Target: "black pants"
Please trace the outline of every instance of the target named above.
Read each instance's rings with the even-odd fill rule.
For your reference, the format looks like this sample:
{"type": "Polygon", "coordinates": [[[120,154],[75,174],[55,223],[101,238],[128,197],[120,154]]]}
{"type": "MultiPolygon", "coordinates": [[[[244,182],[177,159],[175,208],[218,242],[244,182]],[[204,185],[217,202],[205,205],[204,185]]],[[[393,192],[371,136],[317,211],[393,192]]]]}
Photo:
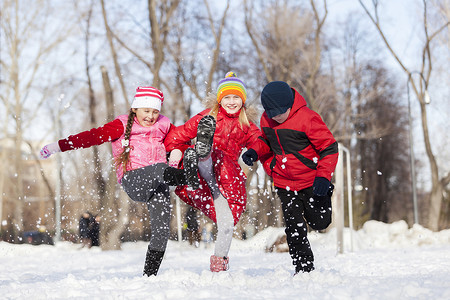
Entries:
{"type": "Polygon", "coordinates": [[[162,252],[165,251],[167,244],[170,232],[171,205],[169,187],[164,180],[164,171],[168,168],[167,164],[159,163],[130,171],[128,171],[124,176],[121,183],[125,191],[132,200],[147,203],[150,219],[151,235],[148,249],[162,252]]]}
{"type": "Polygon", "coordinates": [[[328,227],[331,222],[331,193],[323,197],[313,196],[312,187],[297,191],[288,191],[277,187],[277,193],[281,200],[284,218],[286,225],[285,231],[289,248],[289,252],[293,260],[295,266],[301,260],[314,261],[313,254],[307,236],[307,223],[313,230],[322,230],[328,227]]]}

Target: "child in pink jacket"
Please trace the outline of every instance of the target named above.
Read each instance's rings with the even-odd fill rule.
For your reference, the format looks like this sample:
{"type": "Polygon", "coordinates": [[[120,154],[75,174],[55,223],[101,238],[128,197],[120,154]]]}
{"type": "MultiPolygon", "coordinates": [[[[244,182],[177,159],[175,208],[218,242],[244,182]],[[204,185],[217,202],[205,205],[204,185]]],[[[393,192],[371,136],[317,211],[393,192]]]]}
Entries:
{"type": "Polygon", "coordinates": [[[147,203],[150,214],[151,237],[146,256],[144,275],[148,276],[157,274],[164,255],[169,235],[169,227],[171,212],[169,185],[188,185],[193,189],[198,188],[199,184],[196,150],[191,149],[184,157],[185,170],[182,170],[168,166],[164,141],[172,126],[168,118],[160,114],[161,106],[164,99],[163,93],[154,87],[138,87],[128,115],[120,115],[114,120],[100,127],[79,133],[45,146],[40,152],[41,158],[46,158],[55,153],[98,145],[111,141],[118,181],[132,200],[147,203]]]}

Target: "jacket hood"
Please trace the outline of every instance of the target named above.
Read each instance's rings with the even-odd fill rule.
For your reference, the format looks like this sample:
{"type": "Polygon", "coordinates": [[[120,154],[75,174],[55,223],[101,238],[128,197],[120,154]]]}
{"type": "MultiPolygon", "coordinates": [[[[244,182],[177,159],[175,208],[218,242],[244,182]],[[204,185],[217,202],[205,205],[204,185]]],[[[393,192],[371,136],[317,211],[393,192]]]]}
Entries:
{"type": "Polygon", "coordinates": [[[294,102],[291,109],[289,116],[290,117],[301,108],[305,106],[307,106],[306,100],[303,97],[298,91],[292,88],[292,91],[293,89],[295,93],[294,102]]]}

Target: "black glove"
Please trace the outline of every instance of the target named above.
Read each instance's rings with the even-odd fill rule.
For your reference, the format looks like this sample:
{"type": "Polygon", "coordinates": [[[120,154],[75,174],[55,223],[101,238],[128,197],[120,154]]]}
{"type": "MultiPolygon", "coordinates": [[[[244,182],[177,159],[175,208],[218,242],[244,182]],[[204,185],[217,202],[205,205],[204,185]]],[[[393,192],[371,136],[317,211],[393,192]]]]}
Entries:
{"type": "Polygon", "coordinates": [[[258,156],[255,150],[251,149],[248,149],[247,151],[242,154],[242,159],[245,164],[249,166],[253,166],[253,162],[255,162],[258,160],[258,156]]]}
{"type": "Polygon", "coordinates": [[[327,193],[329,189],[330,185],[330,181],[327,179],[323,177],[316,177],[313,184],[313,191],[314,195],[321,196],[325,196],[327,193]]]}

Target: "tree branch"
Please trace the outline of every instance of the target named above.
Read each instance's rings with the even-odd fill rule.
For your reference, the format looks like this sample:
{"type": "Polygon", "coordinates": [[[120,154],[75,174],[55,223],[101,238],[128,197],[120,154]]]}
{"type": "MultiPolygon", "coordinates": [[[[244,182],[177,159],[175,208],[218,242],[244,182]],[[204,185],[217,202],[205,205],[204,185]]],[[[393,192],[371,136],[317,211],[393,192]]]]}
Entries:
{"type": "Polygon", "coordinates": [[[409,71],[394,51],[391,46],[381,29],[378,19],[377,1],[373,1],[374,3],[375,12],[376,16],[376,21],[374,18],[363,3],[362,0],[358,0],[361,5],[372,22],[375,26],[377,30],[382,38],[386,46],[391,53],[404,71],[409,74],[409,71]]]}

